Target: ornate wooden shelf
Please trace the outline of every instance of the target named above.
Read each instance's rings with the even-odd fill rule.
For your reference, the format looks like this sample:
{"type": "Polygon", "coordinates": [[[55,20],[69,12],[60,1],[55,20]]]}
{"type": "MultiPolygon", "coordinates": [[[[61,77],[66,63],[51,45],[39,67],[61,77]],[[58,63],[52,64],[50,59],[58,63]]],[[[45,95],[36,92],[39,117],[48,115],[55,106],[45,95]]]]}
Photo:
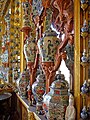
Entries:
{"type": "Polygon", "coordinates": [[[86,62],[81,62],[80,64],[84,67],[90,66],[89,65],[90,63],[86,62]]]}
{"type": "MultiPolygon", "coordinates": [[[[29,103],[27,99],[25,98],[21,98],[18,93],[16,95],[18,100],[20,101],[21,105],[19,106],[25,106],[23,107],[22,107],[22,111],[24,111],[27,115],[27,120],[46,120],[46,118],[42,115],[37,115],[36,112],[36,107],[34,106],[29,106],[29,103]]],[[[23,117],[22,115],[22,120],[24,120],[24,115],[23,117]]],[[[21,114],[23,115],[23,113],[21,114]]]]}

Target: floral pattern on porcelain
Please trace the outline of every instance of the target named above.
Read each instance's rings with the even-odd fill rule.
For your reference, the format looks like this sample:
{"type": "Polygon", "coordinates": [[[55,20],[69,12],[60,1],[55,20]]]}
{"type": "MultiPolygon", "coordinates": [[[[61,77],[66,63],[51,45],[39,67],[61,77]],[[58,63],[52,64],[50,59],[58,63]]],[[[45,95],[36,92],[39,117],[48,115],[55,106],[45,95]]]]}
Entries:
{"type": "Polygon", "coordinates": [[[56,31],[55,33],[51,28],[47,30],[44,34],[43,38],[42,38],[38,41],[38,45],[40,53],[42,60],[42,62],[54,62],[56,53],[57,52],[57,48],[60,42],[58,38],[57,37],[56,31]]]}
{"type": "Polygon", "coordinates": [[[19,84],[19,91],[22,98],[26,98],[26,92],[28,91],[26,91],[28,83],[29,83],[29,72],[25,70],[25,71],[22,72],[20,77],[19,84]]]}
{"type": "Polygon", "coordinates": [[[43,0],[33,0],[32,4],[33,8],[32,6],[33,12],[34,17],[35,16],[39,15],[40,16],[43,10],[42,1],[43,0]]]}
{"type": "Polygon", "coordinates": [[[36,54],[37,48],[36,50],[36,45],[35,40],[32,39],[32,37],[28,37],[26,41],[26,44],[24,46],[24,51],[25,57],[27,62],[34,62],[35,60],[36,54]]]}
{"type": "Polygon", "coordinates": [[[30,5],[28,1],[27,2],[23,2],[23,26],[25,27],[29,26],[27,27],[30,27],[30,5]]]}
{"type": "Polygon", "coordinates": [[[52,120],[59,118],[57,119],[60,120],[64,120],[65,118],[65,111],[68,104],[68,84],[66,80],[64,79],[64,75],[63,75],[59,73],[59,74],[56,75],[55,80],[51,85],[50,88],[50,92],[45,95],[44,96],[43,104],[43,108],[45,112],[47,119],[52,120]]]}
{"type": "Polygon", "coordinates": [[[42,105],[43,101],[42,103],[43,99],[43,96],[45,92],[45,80],[46,82],[45,75],[41,73],[37,76],[36,81],[37,82],[34,82],[32,86],[32,90],[36,103],[36,112],[37,110],[39,114],[40,110],[41,108],[42,110],[42,105]]]}

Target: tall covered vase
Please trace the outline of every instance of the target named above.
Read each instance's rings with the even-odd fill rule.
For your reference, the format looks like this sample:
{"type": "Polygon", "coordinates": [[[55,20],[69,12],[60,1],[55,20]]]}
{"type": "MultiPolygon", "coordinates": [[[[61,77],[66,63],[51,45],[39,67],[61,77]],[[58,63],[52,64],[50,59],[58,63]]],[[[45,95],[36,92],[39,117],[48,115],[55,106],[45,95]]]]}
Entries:
{"type": "MultiPolygon", "coordinates": [[[[38,39],[38,44],[39,52],[41,57],[41,61],[42,67],[46,77],[46,90],[47,94],[49,91],[49,87],[53,80],[55,75],[56,70],[54,69],[56,60],[55,60],[57,53],[57,49],[60,42],[60,41],[57,37],[57,35],[55,31],[54,31],[50,28],[46,31],[45,31],[44,35],[39,41],[38,39]],[[52,69],[53,71],[53,72],[51,71],[52,69]]],[[[57,67],[58,69],[59,65],[58,63],[57,67]]]]}
{"type": "Polygon", "coordinates": [[[43,108],[45,112],[45,114],[48,120],[65,120],[65,114],[66,108],[68,105],[68,84],[64,77],[64,75],[60,73],[60,70],[57,75],[56,73],[55,79],[54,83],[53,81],[50,87],[50,92],[49,92],[45,95],[44,96],[43,104],[43,108]]]}

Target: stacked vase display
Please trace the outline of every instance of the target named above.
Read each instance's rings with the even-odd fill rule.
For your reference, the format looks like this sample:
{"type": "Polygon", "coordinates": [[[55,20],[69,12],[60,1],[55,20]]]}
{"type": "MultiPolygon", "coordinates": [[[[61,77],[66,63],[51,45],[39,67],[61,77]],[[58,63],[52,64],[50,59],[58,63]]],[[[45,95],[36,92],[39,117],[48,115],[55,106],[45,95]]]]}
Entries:
{"type": "Polygon", "coordinates": [[[32,90],[34,97],[34,98],[36,102],[36,111],[39,115],[41,113],[43,100],[43,96],[45,92],[45,81],[46,83],[45,75],[42,73],[41,73],[37,76],[36,81],[37,82],[34,82],[32,86],[32,90]]]}
{"type": "MultiPolygon", "coordinates": [[[[56,70],[55,69],[55,73],[54,71],[52,76],[52,73],[48,70],[51,70],[48,68],[52,68],[53,70],[56,60],[55,60],[57,53],[57,49],[60,42],[60,41],[57,37],[57,33],[50,28],[49,29],[45,31],[44,36],[40,39],[38,41],[38,45],[39,51],[41,58],[42,67],[46,77],[46,93],[50,92],[49,91],[49,87],[52,82],[55,75],[56,70]]],[[[56,65],[59,67],[58,65],[60,64],[56,65]]]]}
{"type": "Polygon", "coordinates": [[[28,87],[28,99],[30,102],[31,104],[32,89],[32,85],[35,81],[36,72],[38,64],[39,55],[37,51],[36,53],[37,49],[36,46],[36,42],[34,38],[35,38],[35,32],[33,36],[33,31],[31,27],[31,8],[30,4],[28,0],[25,1],[27,2],[23,2],[23,26],[21,30],[21,31],[25,33],[24,42],[25,43],[24,48],[24,52],[26,60],[27,65],[27,69],[29,69],[30,75],[29,81],[30,80],[28,87]],[[32,33],[32,37],[31,35],[32,33]]]}
{"type": "Polygon", "coordinates": [[[44,96],[43,104],[43,108],[45,112],[46,116],[48,120],[55,120],[53,119],[58,120],[65,120],[65,111],[68,104],[68,84],[66,80],[64,79],[64,75],[60,74],[60,70],[58,74],[56,74],[55,81],[51,84],[50,88],[50,92],[44,96]]]}
{"type": "Polygon", "coordinates": [[[19,89],[20,95],[22,98],[26,98],[28,96],[26,96],[28,81],[29,83],[29,72],[25,70],[26,71],[23,71],[20,77],[19,84],[19,89]]]}

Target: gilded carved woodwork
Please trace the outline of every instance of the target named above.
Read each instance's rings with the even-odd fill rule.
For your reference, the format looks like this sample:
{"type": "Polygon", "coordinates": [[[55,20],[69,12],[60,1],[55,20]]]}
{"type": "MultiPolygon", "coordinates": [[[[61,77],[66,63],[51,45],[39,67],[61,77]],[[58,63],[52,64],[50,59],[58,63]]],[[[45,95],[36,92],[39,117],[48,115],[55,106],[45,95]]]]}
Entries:
{"type": "Polygon", "coordinates": [[[82,86],[81,89],[81,95],[82,105],[81,109],[82,109],[80,116],[82,118],[83,118],[83,114],[85,118],[89,119],[90,117],[90,116],[86,116],[82,113],[85,112],[84,107],[86,110],[86,114],[88,113],[88,109],[90,109],[90,104],[88,100],[90,99],[90,93],[89,88],[90,86],[88,73],[89,63],[90,62],[89,59],[89,48],[88,44],[89,40],[89,23],[88,25],[89,19],[89,14],[88,16],[89,12],[89,1],[85,0],[87,1],[83,1],[81,0],[80,3],[81,3],[80,6],[81,4],[80,8],[80,12],[81,16],[80,15],[81,21],[80,19],[81,25],[81,37],[80,37],[82,41],[82,48],[80,48],[81,52],[82,52],[81,61],[81,65],[83,66],[82,69],[82,73],[81,73],[83,76],[81,86],[82,86]]]}
{"type": "MultiPolygon", "coordinates": [[[[73,4],[73,0],[64,0],[66,1],[60,0],[56,0],[53,2],[53,6],[57,9],[58,9],[58,14],[55,20],[53,20],[56,28],[58,30],[56,31],[63,32],[67,32],[65,31],[70,32],[72,31],[73,23],[73,18],[74,16],[73,11],[74,9],[73,4]],[[72,26],[70,26],[71,23],[72,26]]],[[[54,13],[53,14],[54,16],[54,13]]]]}
{"type": "Polygon", "coordinates": [[[77,111],[77,120],[81,119],[80,118],[80,110],[81,104],[80,93],[80,89],[81,79],[82,79],[80,75],[81,70],[80,63],[80,1],[76,0],[74,2],[74,23],[75,29],[74,27],[75,32],[74,37],[75,48],[74,49],[75,53],[74,62],[75,60],[74,65],[74,80],[75,78],[74,85],[74,90],[75,104],[77,111]]]}

